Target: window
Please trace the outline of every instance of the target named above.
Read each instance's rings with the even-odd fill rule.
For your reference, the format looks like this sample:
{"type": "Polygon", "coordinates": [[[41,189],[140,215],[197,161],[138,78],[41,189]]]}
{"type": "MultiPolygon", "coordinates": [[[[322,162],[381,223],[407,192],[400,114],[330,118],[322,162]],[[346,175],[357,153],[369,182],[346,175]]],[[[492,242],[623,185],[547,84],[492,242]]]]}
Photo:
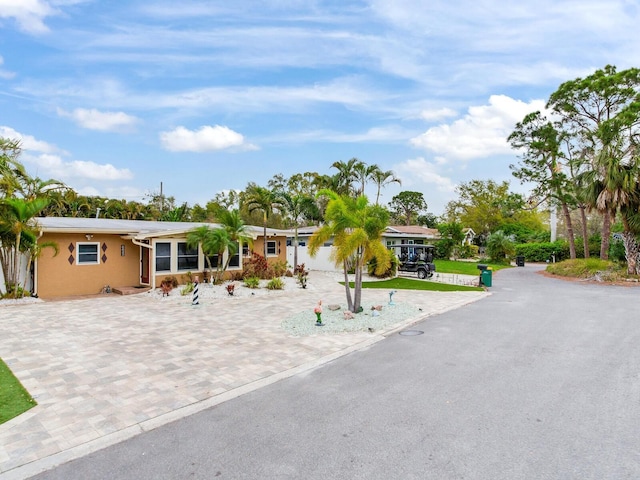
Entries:
{"type": "MultiPolygon", "coordinates": [[[[229,262],[228,267],[233,267],[238,268],[240,265],[240,255],[239,253],[235,253],[235,254],[231,256],[229,262]]],[[[236,252],[240,251],[239,250],[239,243],[236,243],[236,252]]]]}
{"type": "Polygon", "coordinates": [[[171,243],[167,242],[162,242],[160,243],[156,243],[155,247],[156,265],[156,272],[163,272],[171,270],[171,243]]]}
{"type": "Polygon", "coordinates": [[[177,256],[178,264],[178,270],[198,270],[198,248],[189,248],[186,242],[177,242],[178,258],[177,256]]]}
{"type": "Polygon", "coordinates": [[[249,249],[249,245],[247,244],[243,244],[242,249],[242,253],[243,257],[247,257],[251,256],[251,252],[249,249]]]}
{"type": "Polygon", "coordinates": [[[99,247],[99,243],[77,243],[77,265],[94,265],[99,264],[99,259],[98,255],[99,247]]]}
{"type": "Polygon", "coordinates": [[[277,255],[276,244],[276,242],[274,241],[267,241],[267,255],[277,255]]]}

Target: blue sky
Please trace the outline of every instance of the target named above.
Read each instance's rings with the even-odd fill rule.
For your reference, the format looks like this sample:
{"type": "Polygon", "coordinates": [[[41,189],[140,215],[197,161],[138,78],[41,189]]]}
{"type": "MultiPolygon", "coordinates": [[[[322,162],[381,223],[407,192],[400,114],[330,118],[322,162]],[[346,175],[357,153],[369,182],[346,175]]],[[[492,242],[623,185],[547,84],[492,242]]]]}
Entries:
{"type": "Polygon", "coordinates": [[[0,0],[0,136],[23,140],[22,161],[33,176],[59,179],[83,194],[139,200],[162,187],[180,203],[203,204],[221,190],[244,189],[250,180],[264,186],[273,175],[313,171],[332,175],[331,163],[353,157],[396,173],[403,185],[385,188],[381,201],[385,203],[401,190],[422,191],[432,213],[440,215],[446,202],[455,198],[455,185],[474,179],[509,180],[516,191],[524,191],[507,166],[517,160],[505,141],[517,121],[532,111],[542,109],[547,98],[563,81],[586,75],[610,63],[621,69],[640,66],[637,27],[640,23],[640,3],[636,0],[523,0],[519,2],[419,0],[276,0],[196,1],[0,0]]]}

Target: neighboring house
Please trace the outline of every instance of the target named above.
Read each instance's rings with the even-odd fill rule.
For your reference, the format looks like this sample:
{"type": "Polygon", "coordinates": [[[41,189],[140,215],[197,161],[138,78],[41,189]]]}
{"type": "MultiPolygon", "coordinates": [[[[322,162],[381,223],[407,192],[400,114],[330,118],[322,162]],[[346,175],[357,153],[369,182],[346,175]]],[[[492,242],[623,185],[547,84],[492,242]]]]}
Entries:
{"type": "MultiPolygon", "coordinates": [[[[323,247],[320,247],[315,257],[311,258],[308,252],[307,247],[309,239],[319,227],[313,226],[311,227],[299,227],[298,232],[298,264],[305,264],[305,268],[311,270],[334,271],[341,271],[341,267],[337,267],[334,262],[330,258],[332,248],[332,241],[326,242],[323,247]]],[[[383,234],[382,239],[383,244],[389,247],[396,244],[406,243],[411,244],[429,244],[441,237],[438,230],[420,226],[389,226],[383,234]]],[[[287,260],[290,265],[293,265],[294,249],[293,251],[294,233],[293,229],[287,232],[287,260]]]]}
{"type": "MultiPolygon", "coordinates": [[[[191,249],[186,246],[186,234],[197,226],[208,225],[215,229],[216,224],[85,218],[44,217],[36,219],[41,229],[40,241],[52,241],[57,243],[61,253],[54,257],[52,249],[44,249],[40,257],[34,263],[33,280],[35,293],[42,298],[100,293],[105,286],[116,287],[157,287],[165,276],[174,275],[181,281],[186,281],[186,272],[203,275],[207,265],[201,248],[191,249]]],[[[253,252],[263,253],[263,227],[249,226],[254,239],[252,251],[245,245],[230,261],[227,277],[242,270],[243,260],[253,252]]],[[[279,230],[267,229],[267,261],[286,261],[286,233],[279,230]]]]}
{"type": "Polygon", "coordinates": [[[383,243],[388,247],[397,244],[429,244],[441,238],[439,231],[435,229],[417,225],[401,226],[388,226],[383,236],[383,243]]]}
{"type": "Polygon", "coordinates": [[[476,234],[472,228],[468,227],[463,229],[464,237],[462,241],[463,246],[472,244],[474,239],[475,239],[476,234]]]}

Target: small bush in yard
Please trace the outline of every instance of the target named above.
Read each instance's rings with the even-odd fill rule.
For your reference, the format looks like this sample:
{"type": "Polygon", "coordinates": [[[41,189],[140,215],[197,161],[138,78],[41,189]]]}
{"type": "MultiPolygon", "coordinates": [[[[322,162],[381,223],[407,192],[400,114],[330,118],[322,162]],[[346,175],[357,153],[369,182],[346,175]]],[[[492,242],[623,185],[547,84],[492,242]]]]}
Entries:
{"type": "Polygon", "coordinates": [[[267,285],[267,289],[272,290],[280,290],[284,289],[284,282],[281,278],[277,277],[270,280],[267,285]]]}
{"type": "Polygon", "coordinates": [[[260,282],[260,278],[255,276],[253,277],[248,277],[244,279],[244,285],[249,288],[254,289],[259,287],[260,282]]]}

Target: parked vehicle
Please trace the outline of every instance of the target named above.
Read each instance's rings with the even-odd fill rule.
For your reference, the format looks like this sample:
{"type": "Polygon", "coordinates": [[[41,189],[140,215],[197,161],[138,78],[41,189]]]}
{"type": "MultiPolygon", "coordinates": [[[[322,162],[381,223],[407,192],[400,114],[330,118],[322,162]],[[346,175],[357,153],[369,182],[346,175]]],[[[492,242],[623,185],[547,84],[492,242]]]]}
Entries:
{"type": "Polygon", "coordinates": [[[433,245],[415,244],[396,244],[388,246],[399,259],[398,272],[405,272],[416,273],[419,279],[431,278],[436,269],[434,262],[433,264],[435,248],[433,245]]]}

